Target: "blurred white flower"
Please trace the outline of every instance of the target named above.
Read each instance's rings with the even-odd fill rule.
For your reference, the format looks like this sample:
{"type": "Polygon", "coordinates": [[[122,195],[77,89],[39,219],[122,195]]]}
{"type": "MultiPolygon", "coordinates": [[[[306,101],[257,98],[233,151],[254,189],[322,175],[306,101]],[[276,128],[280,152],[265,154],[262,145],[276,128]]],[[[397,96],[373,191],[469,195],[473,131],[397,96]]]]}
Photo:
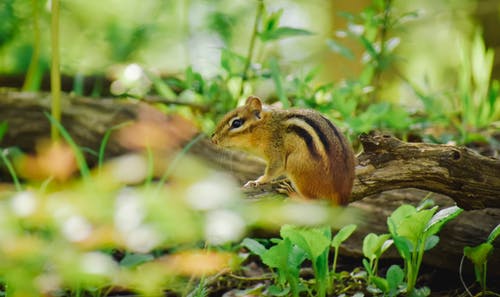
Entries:
{"type": "Polygon", "coordinates": [[[65,221],[63,223],[62,232],[66,238],[70,241],[76,242],[84,240],[90,235],[92,231],[92,227],[90,223],[82,216],[75,215],[70,217],[65,221]]]}
{"type": "Polygon", "coordinates": [[[231,211],[227,210],[216,210],[208,213],[206,218],[205,229],[205,237],[207,241],[211,244],[222,244],[231,241],[235,241],[241,238],[244,232],[245,228],[245,223],[241,217],[237,214],[231,211]]]}
{"type": "Polygon", "coordinates": [[[237,186],[232,177],[222,173],[214,173],[207,178],[193,185],[187,190],[186,199],[193,209],[202,210],[210,210],[220,208],[227,206],[239,196],[237,189],[237,186]]]}
{"type": "Polygon", "coordinates": [[[137,154],[130,154],[122,156],[116,158],[110,162],[111,170],[113,177],[118,181],[127,184],[132,184],[139,183],[145,179],[147,174],[147,162],[144,157],[137,154]]]}
{"type": "Polygon", "coordinates": [[[15,194],[12,198],[11,205],[13,212],[17,215],[21,217],[26,217],[34,213],[37,207],[37,199],[34,193],[29,191],[24,191],[15,194]]]}
{"type": "Polygon", "coordinates": [[[130,231],[125,235],[125,243],[129,249],[135,252],[141,253],[145,253],[149,252],[157,246],[161,242],[160,234],[155,230],[151,227],[146,225],[142,225],[130,231]]]}
{"type": "Polygon", "coordinates": [[[119,231],[124,233],[129,232],[134,229],[140,226],[145,216],[141,198],[133,189],[129,188],[123,188],[119,194],[116,200],[116,207],[114,217],[114,223],[116,227],[119,231]]]}
{"type": "Polygon", "coordinates": [[[100,252],[88,252],[82,256],[81,261],[81,268],[82,272],[89,274],[100,275],[106,276],[113,277],[117,269],[117,265],[110,256],[100,252]]]}
{"type": "Polygon", "coordinates": [[[127,65],[123,73],[123,79],[127,82],[133,82],[139,80],[143,75],[143,70],[138,64],[134,63],[133,64],[127,65]]]}
{"type": "Polygon", "coordinates": [[[348,25],[348,30],[352,33],[358,36],[362,35],[363,34],[365,29],[363,25],[351,24],[353,23],[349,24],[348,25]]]}

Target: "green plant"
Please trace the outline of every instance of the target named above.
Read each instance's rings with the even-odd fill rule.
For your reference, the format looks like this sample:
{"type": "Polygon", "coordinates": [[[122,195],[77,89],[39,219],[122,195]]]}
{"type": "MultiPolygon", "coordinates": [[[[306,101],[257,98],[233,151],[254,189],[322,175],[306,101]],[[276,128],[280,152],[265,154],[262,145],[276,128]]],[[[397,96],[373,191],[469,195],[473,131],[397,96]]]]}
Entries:
{"type": "Polygon", "coordinates": [[[329,276],[329,268],[328,261],[329,247],[331,243],[331,231],[330,227],[312,228],[302,228],[289,225],[286,225],[281,228],[280,234],[285,240],[289,239],[291,243],[303,250],[307,259],[311,261],[315,277],[316,291],[317,296],[323,297],[326,296],[326,291],[331,289],[331,284],[329,276]]]}
{"type": "Polygon", "coordinates": [[[275,240],[276,245],[268,249],[254,239],[247,238],[243,241],[242,245],[246,247],[253,253],[259,256],[265,264],[271,268],[276,268],[278,273],[277,283],[281,286],[280,290],[273,289],[274,293],[280,295],[290,291],[293,296],[296,296],[305,289],[301,286],[301,281],[299,275],[300,268],[303,262],[307,259],[311,261],[314,274],[315,296],[326,296],[327,292],[331,292],[332,288],[332,277],[336,276],[335,271],[339,246],[343,242],[355,231],[356,225],[351,224],[343,227],[332,239],[332,236],[330,227],[311,228],[300,227],[289,225],[282,226],[280,233],[282,239],[275,240]],[[329,269],[329,246],[333,246],[335,250],[334,259],[331,272],[329,269]]]}
{"type": "Polygon", "coordinates": [[[289,239],[275,240],[275,245],[268,249],[265,248],[262,244],[255,240],[250,238],[245,238],[242,243],[242,245],[248,248],[253,253],[259,256],[264,264],[271,268],[275,268],[277,271],[277,277],[276,282],[280,287],[270,287],[269,289],[271,294],[280,296],[290,292],[294,297],[298,297],[301,291],[299,274],[300,270],[300,266],[306,258],[305,251],[294,245],[292,243],[289,239]]]}
{"type": "Polygon", "coordinates": [[[464,143],[471,141],[469,134],[487,126],[495,120],[500,120],[500,101],[499,97],[500,87],[500,83],[496,80],[491,81],[491,74],[493,66],[494,53],[493,49],[486,49],[483,39],[479,30],[477,30],[470,47],[463,44],[460,47],[460,68],[458,80],[458,87],[460,100],[457,105],[461,122],[459,129],[462,135],[461,142],[464,143]]]}
{"type": "Polygon", "coordinates": [[[407,292],[410,294],[414,293],[416,283],[424,252],[436,246],[440,238],[436,235],[444,225],[444,224],[458,216],[463,210],[456,206],[446,208],[437,212],[438,207],[436,206],[429,209],[423,208],[417,208],[411,205],[402,205],[395,210],[387,219],[387,224],[395,246],[403,259],[407,285],[407,292]]]}
{"type": "Polygon", "coordinates": [[[363,241],[363,245],[362,249],[363,251],[363,255],[367,258],[362,260],[363,265],[368,273],[368,281],[370,284],[372,278],[377,276],[378,267],[378,263],[381,256],[393,243],[393,241],[390,234],[377,235],[373,233],[369,233],[371,234],[366,235],[363,241]]]}
{"type": "Polygon", "coordinates": [[[56,121],[51,121],[51,136],[53,141],[59,141],[59,130],[55,123],[61,121],[61,87],[60,64],[60,56],[59,33],[59,0],[55,0],[51,2],[51,60],[51,86],[51,112],[52,118],[56,121]]]}
{"type": "Polygon", "coordinates": [[[356,230],[357,226],[353,224],[350,224],[345,226],[338,231],[333,238],[331,242],[331,245],[334,249],[334,257],[331,271],[330,275],[331,274],[334,278],[336,274],[336,268],[339,249],[341,244],[350,237],[355,230],[356,230]]]}
{"type": "MultiPolygon", "coordinates": [[[[482,290],[481,296],[485,296],[487,289],[486,285],[487,273],[487,261],[494,249],[493,244],[494,240],[500,235],[500,223],[492,230],[487,239],[486,242],[473,247],[468,246],[464,247],[464,255],[461,262],[463,262],[463,258],[466,257],[474,264],[474,268],[476,280],[480,285],[482,290]]],[[[468,290],[465,284],[464,287],[468,290]]]]}
{"type": "Polygon", "coordinates": [[[406,285],[404,281],[405,274],[403,269],[402,269],[397,265],[391,265],[387,271],[385,278],[374,276],[373,275],[372,280],[376,285],[384,294],[384,296],[392,297],[397,296],[402,293],[406,290],[406,285]]]}

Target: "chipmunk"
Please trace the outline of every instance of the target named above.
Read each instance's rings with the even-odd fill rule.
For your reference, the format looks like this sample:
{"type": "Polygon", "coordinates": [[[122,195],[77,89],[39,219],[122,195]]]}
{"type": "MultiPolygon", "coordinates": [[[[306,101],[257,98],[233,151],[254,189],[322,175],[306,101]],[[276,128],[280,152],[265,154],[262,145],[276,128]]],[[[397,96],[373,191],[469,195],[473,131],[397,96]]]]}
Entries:
{"type": "Polygon", "coordinates": [[[341,132],[327,119],[316,111],[304,109],[297,109],[283,110],[264,105],[258,97],[249,96],[244,106],[239,107],[225,115],[217,126],[215,132],[212,136],[212,142],[223,147],[232,147],[242,149],[264,158],[267,162],[265,173],[256,180],[247,182],[243,187],[250,187],[269,182],[282,175],[286,175],[290,180],[300,196],[311,199],[327,199],[336,204],[347,204],[353,186],[355,161],[353,150],[341,132]]]}

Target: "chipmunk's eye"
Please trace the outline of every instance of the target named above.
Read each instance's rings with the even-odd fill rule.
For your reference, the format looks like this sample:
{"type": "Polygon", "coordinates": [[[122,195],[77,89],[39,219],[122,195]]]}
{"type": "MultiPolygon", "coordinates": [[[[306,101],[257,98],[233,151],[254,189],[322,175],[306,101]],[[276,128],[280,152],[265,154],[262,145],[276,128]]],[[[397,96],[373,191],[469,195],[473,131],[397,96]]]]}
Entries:
{"type": "Polygon", "coordinates": [[[230,124],[230,128],[232,129],[235,129],[241,127],[243,125],[244,121],[244,120],[240,118],[238,118],[234,119],[230,124]]]}

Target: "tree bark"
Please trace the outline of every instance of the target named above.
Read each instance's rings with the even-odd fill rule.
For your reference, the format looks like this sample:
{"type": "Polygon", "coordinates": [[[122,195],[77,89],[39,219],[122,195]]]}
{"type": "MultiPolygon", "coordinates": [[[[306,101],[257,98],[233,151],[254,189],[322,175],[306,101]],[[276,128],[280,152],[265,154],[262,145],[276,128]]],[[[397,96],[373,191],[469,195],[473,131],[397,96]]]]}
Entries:
{"type": "MultiPolygon", "coordinates": [[[[434,196],[438,205],[447,206],[454,204],[469,210],[447,224],[440,234],[441,240],[438,246],[425,255],[424,261],[432,265],[455,269],[458,265],[464,246],[473,246],[485,241],[489,233],[500,221],[500,160],[479,155],[464,147],[403,142],[387,135],[361,135],[360,139],[364,150],[358,157],[358,163],[350,207],[359,209],[366,224],[361,224],[358,231],[344,246],[344,252],[360,256],[363,236],[370,232],[386,233],[386,219],[392,210],[403,203],[417,204],[429,191],[442,194],[434,196]],[[418,188],[422,190],[409,190],[387,191],[405,188],[418,188]],[[442,195],[450,196],[452,200],[442,195]]],[[[139,120],[146,115],[164,123],[168,127],[165,137],[179,139],[184,143],[192,139],[193,131],[186,132],[185,122],[179,122],[175,116],[165,116],[143,102],[115,99],[102,99],[76,98],[66,95],[64,99],[62,123],[78,145],[97,151],[103,137],[108,130],[124,123],[139,120]]],[[[44,112],[49,112],[50,98],[48,94],[10,92],[0,91],[0,122],[7,122],[9,128],[0,143],[0,147],[16,146],[27,152],[33,151],[38,139],[48,137],[50,133],[49,122],[44,112]]],[[[190,147],[190,152],[218,168],[231,173],[242,183],[262,175],[265,165],[260,159],[237,152],[223,150],[211,144],[207,137],[202,137],[190,147]]],[[[113,136],[107,147],[107,156],[110,157],[125,153],[129,148],[113,136]]],[[[269,184],[258,188],[245,190],[249,196],[256,196],[277,190],[275,184],[269,184]]],[[[497,249],[488,262],[491,267],[500,267],[500,257],[497,249]]],[[[95,156],[88,155],[90,162],[95,161],[95,156]]],[[[490,273],[500,275],[500,271],[490,273]]]]}

